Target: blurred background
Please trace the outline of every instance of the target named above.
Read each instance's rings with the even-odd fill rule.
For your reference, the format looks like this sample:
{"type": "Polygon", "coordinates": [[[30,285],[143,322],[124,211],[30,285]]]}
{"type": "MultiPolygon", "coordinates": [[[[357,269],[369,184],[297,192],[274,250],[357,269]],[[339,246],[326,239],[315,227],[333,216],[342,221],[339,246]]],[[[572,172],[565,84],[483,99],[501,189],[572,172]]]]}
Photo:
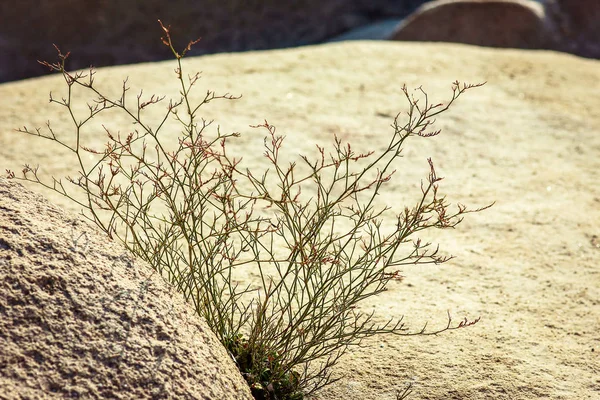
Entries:
{"type": "Polygon", "coordinates": [[[56,44],[64,53],[71,52],[67,68],[72,69],[162,60],[172,58],[170,52],[160,41],[161,31],[157,18],[172,26],[172,33],[177,49],[181,49],[191,40],[201,37],[201,41],[194,47],[190,55],[293,47],[335,40],[360,39],[381,39],[447,41],[506,47],[557,49],[588,57],[600,57],[600,1],[596,0],[278,0],[103,0],[92,1],[72,0],[22,0],[14,2],[5,0],[0,2],[0,83],[42,75],[49,72],[37,60],[56,61],[56,51],[51,44],[56,44]]]}
{"type": "Polygon", "coordinates": [[[172,26],[172,35],[179,50],[191,40],[201,37],[201,41],[192,50],[191,55],[280,48],[319,43],[358,27],[382,20],[404,18],[426,0],[159,0],[22,0],[15,2],[4,0],[0,2],[0,83],[44,74],[47,70],[35,60],[56,60],[56,52],[52,44],[58,45],[63,52],[71,51],[69,69],[87,68],[90,64],[98,67],[109,65],[153,61],[171,58],[172,54],[160,41],[162,31],[157,21],[160,17],[164,24],[172,26]]]}

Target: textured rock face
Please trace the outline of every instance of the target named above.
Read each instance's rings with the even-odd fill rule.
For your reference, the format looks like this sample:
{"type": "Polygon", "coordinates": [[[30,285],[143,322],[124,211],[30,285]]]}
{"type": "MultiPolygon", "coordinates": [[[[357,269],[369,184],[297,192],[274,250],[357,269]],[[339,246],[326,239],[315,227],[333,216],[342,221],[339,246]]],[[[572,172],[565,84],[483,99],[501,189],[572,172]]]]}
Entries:
{"type": "Polygon", "coordinates": [[[90,2],[70,0],[41,1],[33,0],[23,0],[16,2],[0,1],[0,82],[24,78],[43,74],[44,70],[35,60],[55,60],[56,54],[52,46],[53,42],[63,50],[72,52],[70,68],[85,68],[92,64],[99,66],[159,60],[172,57],[168,49],[162,45],[159,39],[162,33],[157,22],[158,18],[173,27],[173,33],[179,49],[191,40],[202,36],[202,41],[195,46],[192,54],[277,48],[321,42],[346,31],[379,19],[405,16],[426,0],[332,0],[324,2],[319,0],[263,1],[215,0],[176,0],[167,2],[156,0],[106,0],[90,2]]]}
{"type": "Polygon", "coordinates": [[[248,387],[224,349],[207,327],[186,305],[179,295],[145,265],[127,256],[122,247],[110,242],[88,224],[65,213],[17,183],[0,179],[0,398],[21,399],[33,398],[190,399],[252,399],[248,387]]]}
{"type": "Polygon", "coordinates": [[[527,0],[438,0],[424,5],[399,25],[397,29],[392,36],[392,40],[419,41],[438,41],[453,42],[493,47],[532,49],[548,48],[552,47],[556,35],[550,22],[546,17],[543,6],[539,3],[527,0]]]}

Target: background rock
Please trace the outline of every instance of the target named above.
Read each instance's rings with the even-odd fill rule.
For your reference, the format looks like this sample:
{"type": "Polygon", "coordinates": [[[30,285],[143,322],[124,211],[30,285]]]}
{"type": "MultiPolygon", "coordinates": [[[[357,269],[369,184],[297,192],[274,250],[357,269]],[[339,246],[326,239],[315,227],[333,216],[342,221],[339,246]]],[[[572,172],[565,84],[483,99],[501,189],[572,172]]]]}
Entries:
{"type": "Polygon", "coordinates": [[[319,0],[264,1],[214,0],[178,0],[166,2],[159,0],[103,0],[91,2],[68,0],[41,1],[23,0],[18,2],[0,1],[0,82],[26,78],[43,74],[45,70],[35,60],[55,61],[57,55],[51,44],[56,44],[65,52],[72,51],[69,69],[87,68],[90,64],[101,66],[159,60],[171,58],[172,54],[159,40],[161,33],[157,18],[170,25],[179,50],[191,40],[203,37],[190,54],[200,54],[288,47],[320,42],[352,29],[378,20],[407,15],[426,0],[332,0],[324,2],[319,0]]]}
{"type": "Polygon", "coordinates": [[[585,57],[596,58],[600,58],[600,1],[594,0],[547,0],[546,6],[559,27],[562,35],[561,45],[557,49],[585,57]]]}
{"type": "Polygon", "coordinates": [[[462,43],[482,46],[529,49],[544,49],[552,47],[553,40],[556,36],[552,22],[546,17],[543,5],[537,2],[526,0],[439,0],[425,4],[403,21],[391,36],[391,40],[420,41],[438,41],[462,43]]]}
{"type": "Polygon", "coordinates": [[[203,321],[198,318],[178,294],[144,264],[127,256],[123,248],[113,243],[89,225],[57,208],[19,184],[0,179],[0,399],[59,398],[150,399],[251,399],[249,388],[222,346],[203,321]]]}
{"type": "Polygon", "coordinates": [[[595,0],[437,0],[422,5],[396,27],[389,37],[393,40],[418,41],[438,41],[462,43],[483,46],[528,49],[546,49],[566,52],[589,58],[600,58],[600,2],[595,0]]]}

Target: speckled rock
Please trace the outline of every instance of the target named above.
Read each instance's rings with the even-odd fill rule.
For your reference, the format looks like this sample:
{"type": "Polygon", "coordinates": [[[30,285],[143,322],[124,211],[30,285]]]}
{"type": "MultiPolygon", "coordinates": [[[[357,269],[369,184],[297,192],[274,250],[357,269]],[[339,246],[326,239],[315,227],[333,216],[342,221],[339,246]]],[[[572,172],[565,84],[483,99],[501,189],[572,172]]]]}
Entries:
{"type": "Polygon", "coordinates": [[[87,223],[63,211],[17,183],[0,178],[0,399],[80,398],[85,399],[252,399],[248,387],[225,350],[204,322],[198,318],[180,296],[146,265],[128,256],[122,247],[112,242],[87,223]]]}

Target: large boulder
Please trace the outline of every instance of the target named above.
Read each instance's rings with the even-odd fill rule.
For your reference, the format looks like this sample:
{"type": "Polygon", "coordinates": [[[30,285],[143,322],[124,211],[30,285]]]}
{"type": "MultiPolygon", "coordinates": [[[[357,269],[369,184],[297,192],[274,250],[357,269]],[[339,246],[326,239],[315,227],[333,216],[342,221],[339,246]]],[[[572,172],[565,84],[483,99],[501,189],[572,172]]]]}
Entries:
{"type": "Polygon", "coordinates": [[[250,390],[231,359],[204,322],[197,317],[180,296],[146,265],[128,256],[121,246],[109,240],[86,222],[59,209],[17,183],[0,178],[0,398],[23,399],[61,398],[106,399],[251,399],[250,390]]]}
{"type": "Polygon", "coordinates": [[[528,0],[437,0],[425,4],[402,22],[391,36],[391,40],[418,41],[438,41],[464,43],[473,45],[508,48],[537,49],[552,48],[555,44],[558,36],[551,19],[547,18],[543,4],[528,0]]]}
{"type": "Polygon", "coordinates": [[[168,49],[160,43],[161,31],[156,19],[172,25],[178,49],[193,39],[203,37],[190,54],[196,54],[277,48],[321,42],[352,29],[380,19],[406,16],[426,0],[293,0],[289,1],[269,0],[264,1],[176,0],[166,2],[162,0],[112,0],[94,1],[56,0],[50,1],[21,0],[0,2],[0,82],[24,78],[43,74],[44,70],[35,60],[55,60],[56,56],[52,43],[58,45],[64,52],[71,51],[70,69],[86,68],[91,64],[99,66],[159,60],[172,57],[168,49]]]}

